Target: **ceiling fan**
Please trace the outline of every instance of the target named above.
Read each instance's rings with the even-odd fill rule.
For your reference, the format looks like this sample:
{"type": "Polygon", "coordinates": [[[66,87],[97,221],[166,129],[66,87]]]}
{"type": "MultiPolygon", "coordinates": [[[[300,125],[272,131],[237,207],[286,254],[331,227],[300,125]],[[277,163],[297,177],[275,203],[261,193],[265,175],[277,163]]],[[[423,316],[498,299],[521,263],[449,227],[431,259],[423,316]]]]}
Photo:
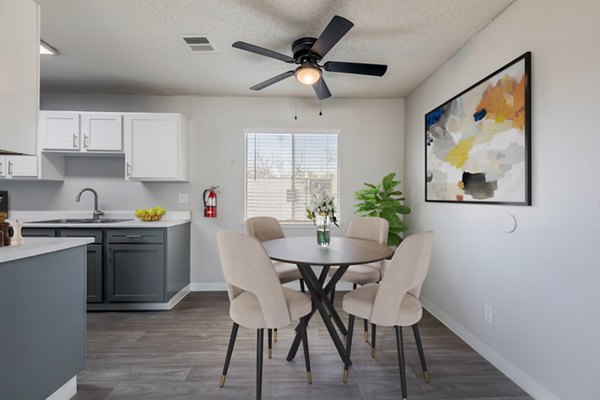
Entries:
{"type": "Polygon", "coordinates": [[[298,39],[292,43],[293,57],[241,41],[233,43],[233,47],[286,62],[290,64],[298,64],[298,67],[271,78],[249,88],[258,91],[289,77],[295,75],[298,81],[303,84],[312,86],[319,100],[327,99],[331,94],[322,76],[323,70],[331,72],[346,73],[377,76],[384,76],[388,65],[332,61],[328,61],[321,65],[320,62],[325,56],[354,25],[351,21],[336,15],[332,19],[318,38],[306,37],[298,39]]]}

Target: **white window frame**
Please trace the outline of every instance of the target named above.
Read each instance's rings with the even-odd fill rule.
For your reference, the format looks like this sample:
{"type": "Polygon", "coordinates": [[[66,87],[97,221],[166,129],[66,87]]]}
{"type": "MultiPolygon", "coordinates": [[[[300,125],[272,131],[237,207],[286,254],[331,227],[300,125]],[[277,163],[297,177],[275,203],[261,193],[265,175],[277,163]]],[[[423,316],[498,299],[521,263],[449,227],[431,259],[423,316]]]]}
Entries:
{"type": "MultiPolygon", "coordinates": [[[[248,218],[247,212],[248,168],[248,134],[333,134],[337,135],[337,195],[335,196],[336,210],[335,214],[338,221],[341,221],[340,204],[341,206],[341,171],[340,167],[341,163],[341,139],[342,137],[340,129],[244,129],[244,195],[243,207],[244,221],[248,218]]],[[[295,226],[299,227],[313,224],[312,221],[307,220],[305,221],[279,221],[284,225],[291,227],[295,226]]]]}

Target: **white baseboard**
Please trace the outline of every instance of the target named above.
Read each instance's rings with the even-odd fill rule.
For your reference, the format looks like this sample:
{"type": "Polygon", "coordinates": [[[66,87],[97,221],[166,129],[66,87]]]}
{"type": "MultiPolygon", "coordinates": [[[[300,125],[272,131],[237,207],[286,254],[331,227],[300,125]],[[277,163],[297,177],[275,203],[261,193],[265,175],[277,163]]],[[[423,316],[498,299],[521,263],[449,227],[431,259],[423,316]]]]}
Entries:
{"type": "Polygon", "coordinates": [[[516,384],[535,399],[552,400],[560,400],[554,395],[524,372],[499,354],[456,321],[425,298],[421,297],[420,299],[424,307],[447,327],[470,346],[478,353],[498,369],[516,384]]]}
{"type": "Polygon", "coordinates": [[[168,305],[169,309],[171,309],[181,301],[191,290],[190,288],[191,286],[192,285],[188,284],[177,293],[169,300],[168,305]]]}
{"type": "Polygon", "coordinates": [[[184,287],[171,298],[168,302],[162,303],[112,303],[108,304],[96,303],[88,303],[87,307],[87,311],[151,311],[170,310],[182,300],[190,291],[191,284],[184,287]]]}
{"type": "Polygon", "coordinates": [[[226,291],[227,287],[225,282],[191,282],[190,287],[192,292],[215,291],[226,291]]]}
{"type": "Polygon", "coordinates": [[[62,386],[49,396],[46,400],[68,400],[72,398],[76,394],[77,390],[77,376],[74,376],[62,386]]]}
{"type": "MultiPolygon", "coordinates": [[[[190,287],[192,292],[215,291],[226,291],[227,287],[225,282],[191,282],[190,287]]],[[[339,282],[336,286],[336,290],[341,290],[343,291],[352,290],[352,284],[347,282],[339,282]]],[[[298,281],[294,281],[286,284],[284,286],[299,290],[300,286],[298,281]]]]}

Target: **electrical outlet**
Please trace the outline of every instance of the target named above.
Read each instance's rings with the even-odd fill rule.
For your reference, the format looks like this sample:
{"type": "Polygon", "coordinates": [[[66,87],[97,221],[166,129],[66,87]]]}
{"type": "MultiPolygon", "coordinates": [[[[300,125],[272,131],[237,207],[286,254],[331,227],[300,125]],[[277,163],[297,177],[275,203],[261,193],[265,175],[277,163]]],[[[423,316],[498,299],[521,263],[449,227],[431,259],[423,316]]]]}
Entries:
{"type": "Polygon", "coordinates": [[[485,304],[484,309],[484,319],[489,325],[493,326],[494,324],[494,310],[492,306],[488,304],[485,304]]]}
{"type": "Polygon", "coordinates": [[[189,196],[186,192],[185,194],[179,194],[178,197],[178,202],[181,204],[188,204],[189,200],[189,196]]]}

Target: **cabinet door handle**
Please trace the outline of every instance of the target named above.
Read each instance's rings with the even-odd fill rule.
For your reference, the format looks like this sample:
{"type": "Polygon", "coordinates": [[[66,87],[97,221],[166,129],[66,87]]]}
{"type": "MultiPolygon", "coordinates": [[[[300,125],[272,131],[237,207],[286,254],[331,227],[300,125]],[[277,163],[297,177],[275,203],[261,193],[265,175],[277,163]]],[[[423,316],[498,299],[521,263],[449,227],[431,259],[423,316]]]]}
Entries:
{"type": "Polygon", "coordinates": [[[89,146],[89,137],[86,135],[84,135],[84,142],[83,144],[85,149],[86,147],[86,150],[89,146]]]}
{"type": "Polygon", "coordinates": [[[8,161],[8,175],[12,175],[13,173],[13,165],[12,161],[8,161]]]}
{"type": "Polygon", "coordinates": [[[141,238],[144,236],[142,235],[125,235],[126,238],[141,238]]]}
{"type": "Polygon", "coordinates": [[[77,147],[77,135],[75,134],[73,134],[73,148],[76,149],[77,147]]]}
{"type": "Polygon", "coordinates": [[[132,166],[131,163],[126,163],[126,173],[127,177],[130,177],[131,175],[132,166]]]}

